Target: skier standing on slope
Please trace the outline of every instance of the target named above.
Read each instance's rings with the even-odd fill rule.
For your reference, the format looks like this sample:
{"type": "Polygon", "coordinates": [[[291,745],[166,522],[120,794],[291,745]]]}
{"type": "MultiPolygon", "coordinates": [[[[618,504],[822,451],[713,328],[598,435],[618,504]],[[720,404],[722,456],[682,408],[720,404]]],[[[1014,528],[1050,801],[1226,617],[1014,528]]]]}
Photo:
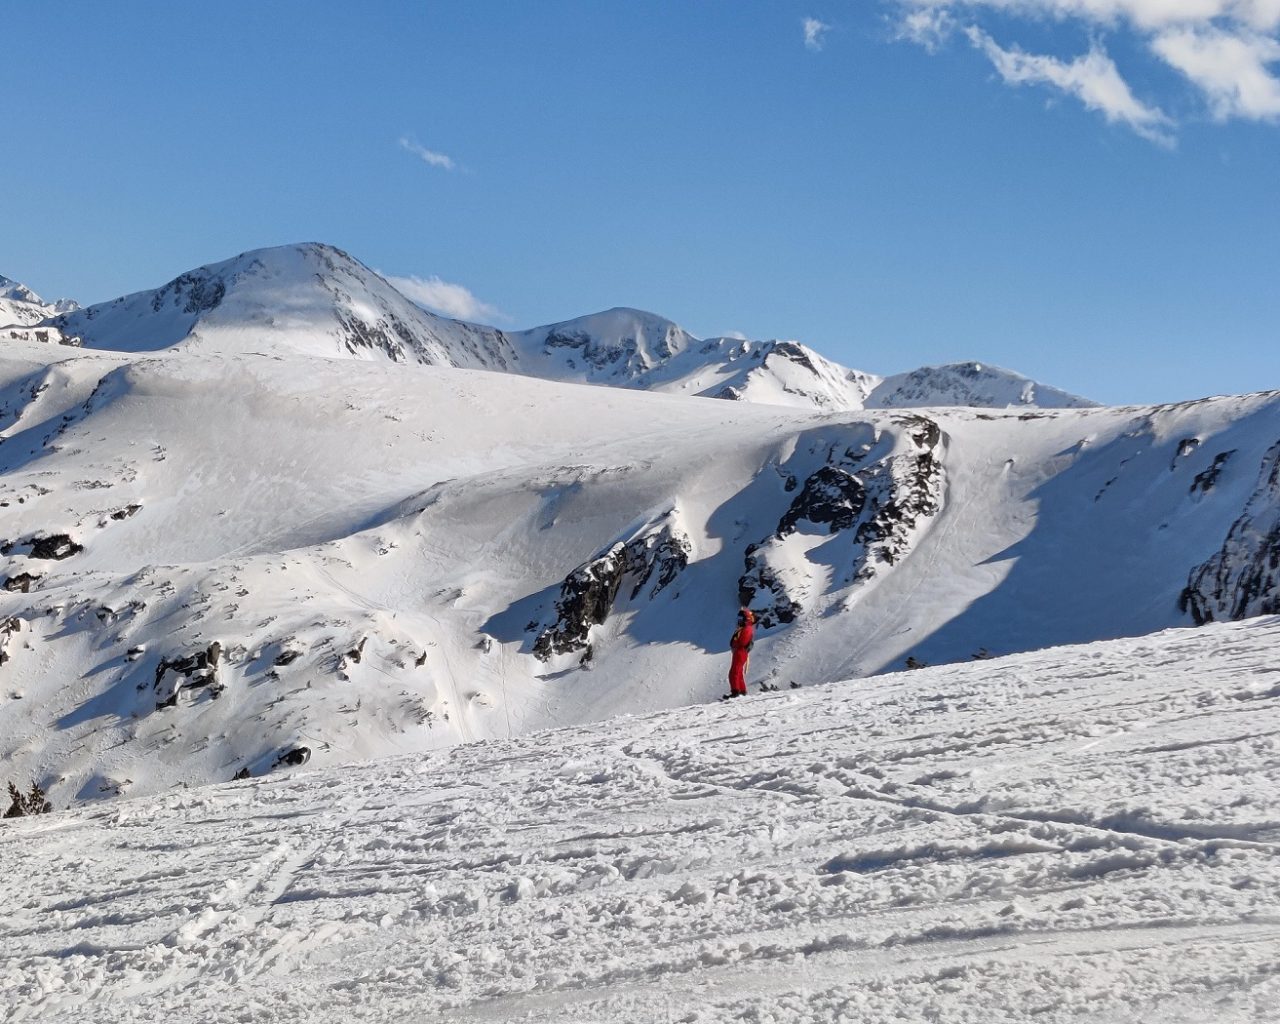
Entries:
{"type": "Polygon", "coordinates": [[[745,607],[740,610],[738,617],[738,626],[732,636],[730,643],[732,658],[729,676],[730,689],[729,698],[747,695],[745,677],[754,635],[754,614],[745,607]]]}

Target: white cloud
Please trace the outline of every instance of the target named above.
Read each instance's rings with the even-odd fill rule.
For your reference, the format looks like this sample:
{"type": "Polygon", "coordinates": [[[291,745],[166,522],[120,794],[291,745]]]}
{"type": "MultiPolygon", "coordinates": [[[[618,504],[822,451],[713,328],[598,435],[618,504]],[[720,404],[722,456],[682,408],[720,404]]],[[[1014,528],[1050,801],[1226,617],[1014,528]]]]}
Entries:
{"type": "Polygon", "coordinates": [[[1101,44],[1110,34],[1126,34],[1143,42],[1154,56],[1182,74],[1203,100],[1215,121],[1235,119],[1280,121],[1280,75],[1269,67],[1280,62],[1280,0],[885,0],[895,9],[896,35],[934,52],[959,28],[993,62],[1005,82],[1014,85],[1036,82],[1068,92],[1113,122],[1126,124],[1143,136],[1161,143],[1170,143],[1175,125],[1161,109],[1138,100],[1101,44]],[[1088,55],[1070,61],[1030,54],[1019,47],[995,41],[992,14],[1000,15],[1001,35],[1009,31],[1010,18],[1079,23],[1095,41],[1088,55]]]}
{"type": "Polygon", "coordinates": [[[930,53],[935,53],[952,33],[955,28],[955,21],[944,5],[922,6],[905,12],[898,23],[898,38],[912,42],[922,46],[930,53]]]}
{"type": "Polygon", "coordinates": [[[1144,104],[1136,98],[1109,56],[1096,46],[1085,55],[1068,62],[1051,56],[1029,54],[1017,48],[1004,49],[980,29],[971,26],[965,31],[972,44],[985,53],[1005,82],[1013,85],[1040,84],[1052,86],[1079,99],[1087,108],[1100,112],[1109,122],[1124,124],[1144,138],[1167,145],[1172,141],[1169,131],[1172,122],[1161,110],[1144,104]]]}
{"type": "Polygon", "coordinates": [[[429,165],[449,171],[457,170],[457,163],[450,156],[425,148],[407,136],[402,136],[399,140],[400,147],[416,156],[429,165]]]}
{"type": "Polygon", "coordinates": [[[1081,20],[1098,25],[1113,25],[1123,21],[1143,29],[1151,29],[1224,20],[1237,22],[1259,31],[1268,31],[1280,26],[1280,0],[899,0],[905,8],[916,10],[975,10],[986,8],[1023,16],[1081,20]]]}
{"type": "Polygon", "coordinates": [[[804,37],[804,45],[810,50],[815,52],[821,50],[824,42],[823,37],[831,26],[811,17],[805,17],[802,22],[804,37]]]}
{"type": "Polygon", "coordinates": [[[386,279],[402,294],[415,303],[453,318],[478,322],[489,322],[508,319],[498,308],[477,298],[470,290],[461,285],[444,281],[437,276],[422,278],[414,276],[403,277],[386,275],[386,279]]]}
{"type": "Polygon", "coordinates": [[[1217,29],[1181,28],[1160,33],[1152,43],[1152,48],[1162,59],[1182,73],[1204,92],[1214,117],[1223,122],[1233,117],[1260,120],[1280,119],[1280,81],[1266,69],[1266,65],[1280,60],[1280,40],[1253,34],[1235,34],[1217,29]]]}

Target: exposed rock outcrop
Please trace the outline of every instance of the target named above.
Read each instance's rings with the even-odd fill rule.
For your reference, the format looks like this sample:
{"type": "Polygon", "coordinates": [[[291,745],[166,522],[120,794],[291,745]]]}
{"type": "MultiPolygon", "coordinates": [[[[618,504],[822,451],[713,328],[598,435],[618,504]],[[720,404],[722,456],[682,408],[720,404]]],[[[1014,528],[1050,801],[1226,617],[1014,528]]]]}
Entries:
{"type": "Polygon", "coordinates": [[[770,538],[746,548],[744,573],[739,581],[739,601],[755,610],[762,628],[793,621],[803,608],[803,583],[790,587],[787,580],[795,575],[785,551],[789,537],[801,530],[830,535],[852,531],[854,549],[844,582],[851,583],[873,577],[879,564],[893,565],[907,553],[920,522],[936,515],[941,505],[943,474],[937,451],[944,437],[938,424],[922,416],[910,416],[893,421],[903,432],[898,436],[877,433],[872,441],[848,446],[807,477],[770,538]],[[871,456],[888,445],[888,452],[875,459],[871,456]]]}
{"type": "Polygon", "coordinates": [[[221,655],[221,644],[215,640],[206,649],[187,656],[160,660],[156,670],[154,688],[157,698],[157,710],[175,706],[180,692],[184,689],[209,688],[210,696],[216,699],[223,688],[218,679],[218,667],[221,655]]]}
{"type": "Polygon", "coordinates": [[[47,560],[62,560],[73,556],[83,551],[84,547],[67,534],[39,535],[31,539],[28,557],[47,560]]]}
{"type": "Polygon", "coordinates": [[[1225,467],[1235,454],[1235,449],[1217,454],[1211,466],[1196,475],[1190,488],[1190,494],[1207,494],[1215,486],[1225,467]]]}
{"type": "Polygon", "coordinates": [[[0,667],[9,661],[10,656],[7,649],[11,639],[21,631],[22,620],[14,615],[0,620],[0,667]]]}
{"type": "MultiPolygon", "coordinates": [[[[1220,551],[1192,571],[1179,603],[1182,610],[1190,614],[1197,624],[1280,613],[1280,442],[1276,442],[1264,456],[1257,486],[1247,502],[1242,514],[1232,526],[1220,551]]],[[[1211,471],[1220,468],[1216,458],[1211,471]]],[[[1203,473],[1195,479],[1200,483],[1203,473]]]]}
{"type": "Polygon", "coordinates": [[[42,577],[38,575],[24,572],[6,577],[4,581],[0,586],[6,591],[28,593],[33,585],[37,584],[42,577]]]}
{"type": "Polygon", "coordinates": [[[647,587],[650,599],[667,588],[687,566],[692,547],[688,537],[674,522],[674,513],[669,513],[661,521],[646,528],[630,540],[617,542],[600,555],[575,569],[562,583],[552,623],[533,626],[539,631],[533,645],[533,653],[544,661],[556,655],[582,651],[590,658],[590,629],[606,620],[625,584],[630,586],[628,599],[635,601],[647,587]]]}

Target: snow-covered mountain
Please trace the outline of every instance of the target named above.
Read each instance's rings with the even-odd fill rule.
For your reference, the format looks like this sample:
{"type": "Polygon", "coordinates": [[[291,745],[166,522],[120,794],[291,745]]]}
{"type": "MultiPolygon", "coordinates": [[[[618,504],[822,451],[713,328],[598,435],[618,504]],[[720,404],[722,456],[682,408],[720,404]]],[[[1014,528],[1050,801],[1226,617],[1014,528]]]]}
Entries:
{"type": "Polygon", "coordinates": [[[547,379],[805,408],[842,410],[862,408],[878,378],[837,365],[794,341],[753,341],[728,337],[700,340],[670,321],[635,309],[619,308],[553,325],[509,335],[520,354],[521,371],[547,379]]]}
{"type": "Polygon", "coordinates": [[[511,332],[436,316],[411,302],[375,272],[334,247],[313,243],[258,250],[183,274],[165,286],[49,319],[43,325],[88,348],[135,352],[177,348],[208,353],[276,352],[494,370],[555,380],[827,410],[938,405],[1003,406],[1086,406],[1092,403],[999,369],[968,365],[922,369],[887,379],[840,366],[795,341],[750,341],[733,338],[697,339],[669,320],[634,309],[620,308],[526,331],[511,332]]]}
{"type": "Polygon", "coordinates": [[[516,355],[499,332],[437,317],[409,301],[382,278],[340,250],[318,243],[250,251],[225,261],[186,272],[159,289],[140,292],[54,318],[49,323],[88,348],[133,352],[158,351],[171,348],[218,354],[276,353],[509,370],[516,355]]]}
{"type": "Polygon", "coordinates": [[[866,408],[897,408],[934,406],[1073,408],[1092,407],[1096,403],[1034,381],[1012,371],[978,363],[964,363],[933,367],[927,367],[881,379],[866,397],[866,408]]]}
{"type": "Polygon", "coordinates": [[[817,411],[745,402],[723,402],[412,363],[209,351],[187,344],[137,353],[9,341],[0,360],[0,586],[0,761],[47,784],[62,802],[268,772],[301,762],[335,763],[714,699],[724,688],[728,637],[739,600],[761,613],[751,681],[814,683],[900,669],[909,658],[932,663],[1147,632],[1194,621],[1186,591],[1199,590],[1211,559],[1215,619],[1256,609],[1275,592],[1243,521],[1268,524],[1276,496],[1265,486],[1280,425],[1280,393],[1142,409],[969,409],[817,411]]]}
{"type": "Polygon", "coordinates": [[[65,299],[47,304],[39,295],[23,284],[0,275],[0,338],[4,337],[4,327],[25,327],[42,322],[53,316],[77,309],[77,303],[65,299]]]}
{"type": "Polygon", "coordinates": [[[0,919],[0,985],[11,1021],[262,1021],[305,1024],[424,1021],[557,1024],[920,1022],[1262,1024],[1276,1020],[1276,952],[1280,945],[1280,691],[1275,676],[1280,620],[1261,619],[802,689],[394,759],[163,794],[0,824],[0,869],[6,900],[0,919]]]}

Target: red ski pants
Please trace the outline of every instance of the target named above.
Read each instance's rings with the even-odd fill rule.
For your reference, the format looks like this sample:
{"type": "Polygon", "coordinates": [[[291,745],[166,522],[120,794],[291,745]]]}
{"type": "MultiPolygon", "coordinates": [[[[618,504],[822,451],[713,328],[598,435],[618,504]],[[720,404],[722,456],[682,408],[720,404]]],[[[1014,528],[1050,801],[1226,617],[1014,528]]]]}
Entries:
{"type": "Polygon", "coordinates": [[[745,679],[745,674],[749,660],[749,652],[744,649],[737,649],[732,652],[732,660],[729,675],[730,689],[732,693],[745,695],[747,691],[745,679]]]}

